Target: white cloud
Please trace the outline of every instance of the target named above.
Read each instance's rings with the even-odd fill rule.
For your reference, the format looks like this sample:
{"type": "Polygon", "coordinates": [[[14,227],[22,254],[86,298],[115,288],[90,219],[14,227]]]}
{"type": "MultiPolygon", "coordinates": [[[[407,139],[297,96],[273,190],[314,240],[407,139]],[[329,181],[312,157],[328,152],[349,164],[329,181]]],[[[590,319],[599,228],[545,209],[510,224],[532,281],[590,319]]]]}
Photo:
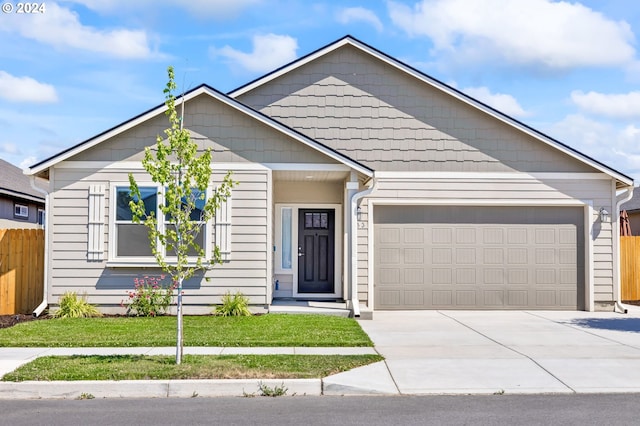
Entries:
{"type": "Polygon", "coordinates": [[[235,49],[227,45],[220,49],[211,48],[210,53],[214,55],[219,55],[225,57],[238,64],[242,67],[253,72],[265,72],[270,71],[296,59],[297,57],[296,52],[298,47],[296,39],[285,35],[268,34],[266,35],[257,35],[253,37],[253,51],[250,53],[245,53],[235,49]]]}
{"type": "Polygon", "coordinates": [[[513,117],[522,117],[527,115],[527,113],[513,96],[507,94],[497,93],[491,93],[487,87],[470,87],[462,90],[463,92],[476,99],[490,106],[503,113],[513,117]]]}
{"type": "Polygon", "coordinates": [[[75,3],[81,4],[88,8],[97,12],[116,15],[126,13],[133,11],[143,11],[149,8],[157,8],[163,6],[175,6],[185,9],[194,16],[199,17],[226,18],[234,16],[246,8],[261,3],[263,0],[191,0],[187,1],[183,0],[137,0],[133,1],[129,0],[71,0],[75,3]]]}
{"type": "Polygon", "coordinates": [[[15,154],[19,154],[20,152],[16,144],[7,142],[0,144],[0,152],[6,154],[10,154],[14,155],[15,154]]]}
{"type": "Polygon", "coordinates": [[[455,54],[456,59],[476,62],[501,60],[513,65],[537,67],[552,70],[560,70],[583,66],[618,66],[633,61],[635,54],[633,33],[628,23],[621,21],[614,21],[579,3],[557,2],[546,0],[520,0],[516,1],[494,0],[421,0],[412,7],[392,1],[387,2],[392,22],[411,36],[427,36],[432,40],[435,52],[455,54]]]}
{"type": "Polygon", "coordinates": [[[363,22],[367,23],[371,25],[380,33],[383,29],[383,24],[373,11],[365,8],[360,7],[344,8],[338,13],[337,18],[338,22],[344,24],[348,24],[354,22],[363,22]]]}
{"type": "Polygon", "coordinates": [[[146,58],[153,55],[151,50],[146,32],[141,30],[116,29],[104,30],[84,25],[80,21],[76,13],[55,3],[47,3],[46,14],[29,14],[21,15],[19,19],[0,19],[0,31],[15,32],[22,36],[59,49],[75,49],[99,53],[118,58],[146,58]]]}
{"type": "Polygon", "coordinates": [[[4,71],[0,71],[0,98],[14,102],[52,103],[57,102],[58,98],[55,88],[51,84],[41,83],[30,77],[16,77],[4,71]]]}
{"type": "Polygon", "coordinates": [[[601,162],[614,169],[622,172],[632,177],[640,177],[640,128],[632,125],[621,127],[607,123],[593,120],[579,114],[573,114],[566,117],[561,121],[551,126],[546,132],[577,150],[601,162]]]}
{"type": "Polygon", "coordinates": [[[20,162],[19,167],[22,169],[26,169],[35,164],[37,160],[38,159],[34,156],[29,156],[25,158],[20,162]]]}
{"type": "Polygon", "coordinates": [[[580,91],[573,91],[571,94],[571,100],[576,105],[584,112],[590,114],[614,118],[627,119],[635,119],[640,118],[640,90],[622,94],[607,94],[591,91],[587,93],[580,91]]]}

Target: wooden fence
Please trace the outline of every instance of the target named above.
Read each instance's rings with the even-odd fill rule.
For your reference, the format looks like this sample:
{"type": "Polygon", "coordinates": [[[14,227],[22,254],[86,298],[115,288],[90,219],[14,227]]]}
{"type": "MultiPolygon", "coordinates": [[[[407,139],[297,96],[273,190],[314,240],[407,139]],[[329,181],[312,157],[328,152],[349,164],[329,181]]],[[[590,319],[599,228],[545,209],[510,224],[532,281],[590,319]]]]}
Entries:
{"type": "Polygon", "coordinates": [[[44,266],[44,229],[1,229],[0,234],[0,315],[29,314],[41,303],[43,296],[44,266]]]}
{"type": "Polygon", "coordinates": [[[620,267],[621,281],[621,297],[623,301],[635,301],[640,300],[640,236],[622,236],[620,241],[621,257],[620,267]]]}

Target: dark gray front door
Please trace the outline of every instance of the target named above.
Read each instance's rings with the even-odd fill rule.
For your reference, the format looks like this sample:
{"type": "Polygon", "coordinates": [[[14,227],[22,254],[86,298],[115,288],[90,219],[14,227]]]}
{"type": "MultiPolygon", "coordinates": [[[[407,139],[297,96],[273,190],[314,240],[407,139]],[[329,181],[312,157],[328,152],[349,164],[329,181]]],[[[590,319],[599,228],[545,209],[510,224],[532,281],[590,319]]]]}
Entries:
{"type": "Polygon", "coordinates": [[[331,209],[299,209],[298,228],[298,293],[335,293],[334,272],[334,235],[335,211],[331,209]]]}

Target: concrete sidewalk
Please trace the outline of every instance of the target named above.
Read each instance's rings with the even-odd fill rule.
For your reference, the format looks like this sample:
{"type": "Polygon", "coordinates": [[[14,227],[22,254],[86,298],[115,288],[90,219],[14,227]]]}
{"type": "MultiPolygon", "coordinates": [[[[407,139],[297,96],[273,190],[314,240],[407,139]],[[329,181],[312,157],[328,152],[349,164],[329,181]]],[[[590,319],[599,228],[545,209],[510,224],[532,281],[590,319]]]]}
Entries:
{"type": "MultiPolygon", "coordinates": [[[[322,379],[242,379],[234,380],[141,380],[119,381],[11,382],[0,382],[0,399],[75,399],[84,394],[90,394],[97,398],[131,397],[129,398],[186,397],[241,396],[249,394],[259,394],[259,383],[274,389],[281,386],[287,387],[287,395],[307,395],[340,394],[329,389],[323,390],[324,384],[322,379]]],[[[175,355],[175,347],[137,347],[133,348],[0,348],[0,377],[39,357],[46,356],[91,355],[175,355]]],[[[183,354],[188,355],[226,355],[245,354],[268,355],[282,354],[287,355],[354,355],[377,354],[374,348],[366,347],[185,347],[183,354]]],[[[334,390],[342,388],[337,385],[334,390]]]]}
{"type": "MultiPolygon", "coordinates": [[[[62,382],[0,383],[0,398],[77,398],[84,393],[97,397],[153,397],[240,396],[257,392],[259,381],[272,388],[283,385],[288,388],[288,395],[408,394],[603,393],[640,392],[640,307],[629,307],[629,314],[552,311],[418,311],[376,312],[373,320],[358,321],[374,342],[375,348],[186,348],[184,354],[365,354],[380,353],[386,360],[321,379],[305,380],[217,380],[62,382]]],[[[173,355],[176,348],[0,348],[0,376],[39,356],[81,354],[124,354],[173,355]]]]}

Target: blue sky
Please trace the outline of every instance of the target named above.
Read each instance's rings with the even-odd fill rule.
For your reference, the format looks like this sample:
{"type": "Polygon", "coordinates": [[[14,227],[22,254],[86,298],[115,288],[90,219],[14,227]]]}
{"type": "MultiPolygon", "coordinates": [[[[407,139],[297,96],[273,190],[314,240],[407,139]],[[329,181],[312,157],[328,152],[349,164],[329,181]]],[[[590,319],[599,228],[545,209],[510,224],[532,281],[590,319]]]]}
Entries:
{"type": "Polygon", "coordinates": [[[162,103],[167,65],[175,66],[178,85],[186,90],[206,83],[226,93],[274,69],[349,34],[490,105],[636,179],[640,179],[640,60],[635,39],[640,32],[640,2],[625,0],[562,2],[547,0],[340,0],[336,1],[278,0],[83,0],[44,2],[44,13],[16,14],[17,2],[0,1],[14,6],[13,12],[0,14],[0,157],[24,168],[162,103]]]}

